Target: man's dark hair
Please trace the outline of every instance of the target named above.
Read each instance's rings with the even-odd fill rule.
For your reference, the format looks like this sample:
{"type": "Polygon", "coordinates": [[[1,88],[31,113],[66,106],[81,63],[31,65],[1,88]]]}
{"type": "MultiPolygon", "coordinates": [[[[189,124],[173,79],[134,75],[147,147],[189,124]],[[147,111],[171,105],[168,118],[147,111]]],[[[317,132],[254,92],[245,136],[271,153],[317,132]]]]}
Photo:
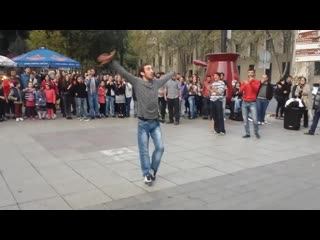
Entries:
{"type": "Polygon", "coordinates": [[[143,64],[140,66],[138,72],[139,70],[138,74],[140,78],[141,77],[142,79],[143,75],[142,77],[141,72],[144,72],[145,65],[146,66],[151,64],[145,64],[147,63],[143,64]]]}

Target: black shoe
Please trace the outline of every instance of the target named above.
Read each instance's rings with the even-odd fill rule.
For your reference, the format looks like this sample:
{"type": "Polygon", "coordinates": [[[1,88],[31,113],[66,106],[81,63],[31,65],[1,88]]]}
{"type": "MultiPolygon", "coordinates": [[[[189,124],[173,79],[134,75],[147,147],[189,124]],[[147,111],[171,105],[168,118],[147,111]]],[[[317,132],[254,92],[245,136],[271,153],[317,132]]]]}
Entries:
{"type": "Polygon", "coordinates": [[[100,119],[102,117],[99,115],[97,115],[96,118],[100,119]]]}
{"type": "Polygon", "coordinates": [[[96,117],[91,117],[92,120],[96,119],[94,118],[96,117]]]}
{"type": "Polygon", "coordinates": [[[159,122],[164,123],[165,123],[165,119],[160,119],[159,122]]]}
{"type": "Polygon", "coordinates": [[[260,139],[260,134],[259,133],[255,133],[257,139],[260,139]]]}
{"type": "Polygon", "coordinates": [[[165,123],[169,124],[173,124],[174,122],[172,121],[168,121],[165,123]]]}
{"type": "Polygon", "coordinates": [[[156,172],[155,171],[151,169],[151,171],[150,176],[152,181],[155,181],[156,179],[156,172]]]}
{"type": "Polygon", "coordinates": [[[207,117],[203,117],[204,120],[207,120],[209,118],[207,117]]]}
{"type": "Polygon", "coordinates": [[[2,118],[0,118],[0,122],[3,122],[5,120],[2,118]]]}
{"type": "Polygon", "coordinates": [[[306,135],[314,135],[314,133],[308,132],[303,133],[306,135]]]}
{"type": "Polygon", "coordinates": [[[70,116],[65,119],[71,120],[73,118],[70,116]]]}
{"type": "Polygon", "coordinates": [[[247,134],[242,137],[243,138],[250,138],[250,135],[247,134]]]}

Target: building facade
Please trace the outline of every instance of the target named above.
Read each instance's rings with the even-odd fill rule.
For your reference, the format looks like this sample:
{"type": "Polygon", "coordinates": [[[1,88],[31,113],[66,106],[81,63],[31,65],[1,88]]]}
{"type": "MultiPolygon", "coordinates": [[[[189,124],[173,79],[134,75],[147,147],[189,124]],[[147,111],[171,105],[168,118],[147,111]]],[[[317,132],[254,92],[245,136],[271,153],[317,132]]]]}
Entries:
{"type": "MultiPolygon", "coordinates": [[[[294,41],[291,42],[289,47],[284,44],[284,40],[280,36],[273,39],[276,54],[278,61],[278,65],[275,57],[272,53],[272,40],[264,39],[259,39],[258,44],[250,44],[247,46],[242,46],[231,41],[228,44],[228,52],[240,53],[237,63],[240,76],[240,80],[247,78],[247,69],[256,69],[256,78],[260,79],[266,73],[273,84],[280,80],[281,74],[285,69],[287,64],[285,76],[293,75],[292,68],[292,51],[287,53],[288,49],[292,49],[294,41]],[[271,55],[269,67],[265,69],[259,63],[261,59],[260,55],[264,53],[266,49],[271,55]]],[[[160,71],[164,72],[175,71],[187,76],[194,74],[198,74],[204,80],[206,69],[193,64],[193,60],[200,60],[206,62],[206,53],[199,49],[193,49],[192,54],[181,53],[177,52],[169,52],[162,49],[159,56],[155,55],[152,63],[156,72],[160,71]]],[[[320,83],[320,62],[314,62],[314,76],[313,83],[320,83]]],[[[220,52],[220,48],[219,44],[214,44],[215,48],[210,52],[220,52]]]]}

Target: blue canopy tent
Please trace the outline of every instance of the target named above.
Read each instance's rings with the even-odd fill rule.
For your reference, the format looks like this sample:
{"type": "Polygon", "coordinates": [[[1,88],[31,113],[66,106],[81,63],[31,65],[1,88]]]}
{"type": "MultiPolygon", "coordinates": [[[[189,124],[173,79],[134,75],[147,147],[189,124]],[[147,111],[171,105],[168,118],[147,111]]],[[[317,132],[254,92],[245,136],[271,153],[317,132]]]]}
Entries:
{"type": "Polygon", "coordinates": [[[49,50],[46,48],[42,47],[42,48],[37,49],[16,57],[12,59],[12,60],[18,64],[18,67],[30,67],[49,68],[47,67],[56,68],[80,68],[80,63],[53,51],[49,50]]]}

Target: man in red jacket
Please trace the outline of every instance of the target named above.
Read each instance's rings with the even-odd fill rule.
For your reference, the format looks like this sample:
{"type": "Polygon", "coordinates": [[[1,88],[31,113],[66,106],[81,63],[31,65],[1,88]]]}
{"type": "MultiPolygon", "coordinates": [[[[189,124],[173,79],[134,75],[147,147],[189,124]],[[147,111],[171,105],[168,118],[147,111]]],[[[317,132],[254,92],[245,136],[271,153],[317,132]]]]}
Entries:
{"type": "Polygon", "coordinates": [[[246,134],[242,137],[245,138],[249,138],[250,136],[250,130],[248,118],[249,113],[250,111],[253,120],[255,136],[259,139],[260,137],[258,130],[257,113],[256,100],[260,85],[260,81],[254,78],[255,76],[255,70],[249,68],[248,73],[248,79],[242,81],[240,88],[240,93],[243,93],[242,112],[246,134]]]}

